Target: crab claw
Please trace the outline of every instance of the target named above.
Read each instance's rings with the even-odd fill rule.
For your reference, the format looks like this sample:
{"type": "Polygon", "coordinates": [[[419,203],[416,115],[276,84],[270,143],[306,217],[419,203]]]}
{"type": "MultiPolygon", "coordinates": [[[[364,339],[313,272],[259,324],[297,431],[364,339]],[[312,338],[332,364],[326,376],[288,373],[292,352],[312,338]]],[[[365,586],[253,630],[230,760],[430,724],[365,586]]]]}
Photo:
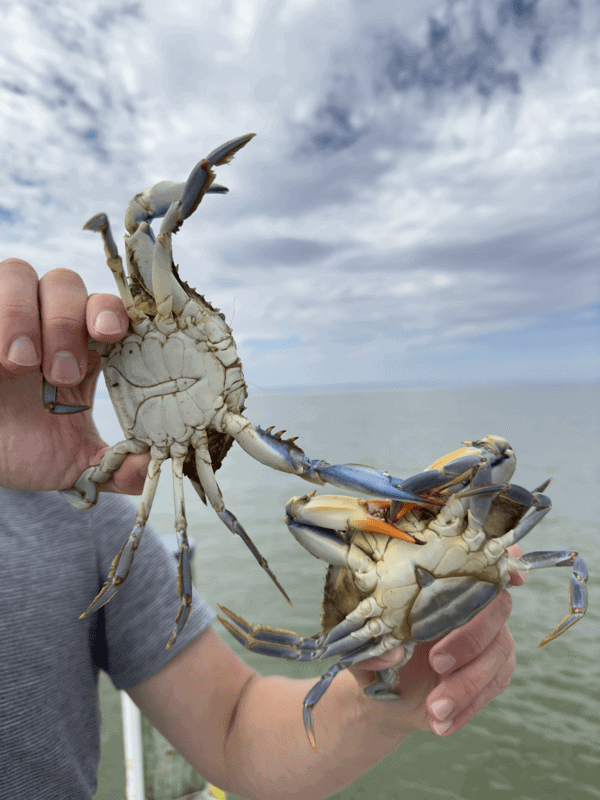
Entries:
{"type": "Polygon", "coordinates": [[[236,138],[225,143],[214,150],[204,159],[200,161],[192,171],[185,185],[181,199],[181,216],[183,221],[195,211],[203,197],[213,182],[215,175],[211,168],[213,166],[220,166],[231,161],[237,151],[246,145],[256,134],[251,133],[236,138]]]}
{"type": "Polygon", "coordinates": [[[210,167],[223,165],[232,159],[236,152],[249,142],[256,134],[247,134],[229,141],[218,147],[196,165],[185,182],[162,181],[138,194],[130,201],[125,217],[125,226],[129,234],[134,234],[141,223],[164,217],[172,207],[181,201],[181,205],[176,213],[176,219],[168,221],[167,226],[174,233],[185,219],[193,213],[206,193],[226,194],[229,190],[225,187],[214,183],[215,174],[210,167]]]}
{"type": "Polygon", "coordinates": [[[403,503],[411,502],[420,505],[444,505],[441,501],[434,498],[422,498],[411,490],[405,490],[403,481],[386,472],[367,466],[354,464],[332,465],[321,459],[309,459],[301,448],[295,444],[296,437],[285,439],[281,438],[281,433],[271,433],[272,429],[263,429],[250,423],[243,417],[229,412],[224,415],[223,430],[233,437],[247,453],[257,460],[271,468],[294,474],[309,482],[322,486],[328,483],[336,487],[380,497],[398,500],[403,503]]]}
{"type": "Polygon", "coordinates": [[[81,406],[57,403],[57,387],[51,384],[43,377],[42,384],[42,402],[45,409],[52,414],[74,414],[89,410],[90,406],[81,406]]]}
{"type": "MultiPolygon", "coordinates": [[[[423,544],[412,535],[369,513],[369,503],[352,497],[328,495],[292,497],[286,506],[286,523],[291,532],[311,552],[318,557],[324,557],[331,563],[337,563],[331,548],[346,552],[340,540],[332,531],[363,531],[400,539],[415,544],[423,544]],[[308,541],[313,540],[316,535],[321,547],[326,546],[328,550],[318,553],[310,548],[308,541]],[[304,535],[310,534],[306,540],[298,535],[299,531],[304,535]]],[[[389,505],[390,501],[384,503],[372,503],[371,506],[389,505]]]]}

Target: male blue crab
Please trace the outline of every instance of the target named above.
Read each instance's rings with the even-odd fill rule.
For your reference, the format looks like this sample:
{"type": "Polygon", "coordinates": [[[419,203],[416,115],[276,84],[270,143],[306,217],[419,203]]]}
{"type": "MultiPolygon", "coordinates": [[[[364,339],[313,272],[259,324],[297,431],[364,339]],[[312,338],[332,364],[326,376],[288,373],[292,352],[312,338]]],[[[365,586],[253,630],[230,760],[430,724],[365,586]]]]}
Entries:
{"type": "Polygon", "coordinates": [[[405,490],[423,492],[419,504],[361,500],[344,496],[309,496],[291,498],[286,507],[286,522],[291,533],[312,554],[328,563],[320,633],[304,638],[291,631],[248,623],[243,617],[221,606],[226,617],[219,620],[244,647],[261,654],[305,662],[342,656],[309,691],[304,700],[303,717],[309,741],[316,750],[312,710],[340,670],[404,644],[404,658],[398,666],[378,672],[378,679],[364,690],[369,696],[381,700],[396,700],[397,669],[409,660],[417,643],[438,639],[467,622],[496,597],[509,582],[509,571],[568,565],[573,568],[569,591],[570,612],[541,643],[539,647],[558,637],[584,615],[587,605],[587,566],[574,551],[531,552],[514,559],[505,550],[528,534],[550,510],[551,502],[543,493],[549,481],[531,492],[510,482],[517,461],[512,448],[503,438],[489,435],[439,459],[427,471],[401,483],[405,490]],[[384,529],[382,523],[401,529],[413,538],[412,542],[384,529]]]}
{"type": "MultiPolygon", "coordinates": [[[[185,183],[161,182],[133,197],[125,214],[125,241],[126,275],[105,213],[98,213],[83,227],[101,233],[108,264],[131,322],[129,332],[117,345],[89,343],[100,355],[107,388],[126,438],[109,449],[98,465],[88,468],[63,496],[77,508],[91,508],[98,499],[98,487],[108,482],[129,454],[151,452],[151,459],[132,533],[114,559],[106,582],[82,617],[99,609],[112,598],[127,577],[151,509],[163,461],[171,457],[173,465],[176,530],[179,542],[178,586],[180,597],[174,631],[166,647],[170,647],[185,625],[191,610],[192,588],[183,488],[184,473],[204,502],[208,500],[229,531],[239,535],[287,599],[284,590],[236,517],[226,507],[214,474],[234,440],[251,456],[271,468],[291,473],[319,486],[327,484],[400,502],[422,503],[420,493],[431,488],[431,475],[406,483],[384,472],[356,465],[331,465],[320,459],[309,459],[293,440],[254,425],[242,415],[247,390],[231,330],[221,313],[181,279],[172,258],[171,239],[207,193],[227,193],[227,189],[214,183],[213,167],[226,164],[255,134],[248,134],[222,144],[196,165],[185,183]],[[155,238],[150,222],[165,217],[155,238]]],[[[44,407],[52,414],[77,413],[88,409],[59,403],[56,388],[44,381],[42,390],[44,407]]],[[[392,532],[393,526],[382,520],[381,524],[392,532]]]]}

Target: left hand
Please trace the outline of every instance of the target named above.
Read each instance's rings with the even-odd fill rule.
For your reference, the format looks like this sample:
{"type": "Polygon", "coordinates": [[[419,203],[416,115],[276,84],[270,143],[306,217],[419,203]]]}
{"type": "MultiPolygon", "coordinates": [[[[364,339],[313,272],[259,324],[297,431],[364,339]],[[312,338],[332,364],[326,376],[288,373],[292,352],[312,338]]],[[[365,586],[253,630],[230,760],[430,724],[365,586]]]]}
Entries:
{"type": "MultiPolygon", "coordinates": [[[[439,735],[448,735],[458,730],[508,686],[515,667],[515,649],[514,642],[506,624],[512,605],[512,597],[504,589],[496,598],[470,621],[437,641],[417,645],[411,659],[399,670],[396,691],[402,698],[402,717],[410,719],[415,730],[432,730],[439,735]]],[[[374,671],[392,667],[402,659],[403,650],[401,646],[378,657],[364,661],[349,669],[363,689],[375,680],[374,671]]],[[[524,582],[523,573],[512,573],[510,583],[519,586],[524,582]]],[[[513,557],[519,557],[523,552],[517,544],[507,549],[513,557]]],[[[397,704],[385,703],[389,707],[397,704]]]]}
{"type": "MultiPolygon", "coordinates": [[[[85,469],[98,463],[109,446],[101,437],[94,423],[91,410],[67,416],[49,414],[43,407],[40,394],[42,382],[40,365],[47,380],[59,388],[59,401],[68,404],[92,406],[100,362],[97,352],[88,351],[88,335],[100,343],[115,344],[128,330],[129,321],[121,299],[111,294],[89,294],[81,278],[75,271],[61,268],[51,270],[40,278],[29,263],[12,257],[0,262],[0,435],[3,446],[0,450],[0,486],[14,490],[51,491],[71,488],[85,469]],[[108,314],[113,320],[108,332],[100,326],[108,314]]],[[[141,494],[150,457],[148,453],[129,456],[110,481],[100,490],[132,494],[141,494]]]]}

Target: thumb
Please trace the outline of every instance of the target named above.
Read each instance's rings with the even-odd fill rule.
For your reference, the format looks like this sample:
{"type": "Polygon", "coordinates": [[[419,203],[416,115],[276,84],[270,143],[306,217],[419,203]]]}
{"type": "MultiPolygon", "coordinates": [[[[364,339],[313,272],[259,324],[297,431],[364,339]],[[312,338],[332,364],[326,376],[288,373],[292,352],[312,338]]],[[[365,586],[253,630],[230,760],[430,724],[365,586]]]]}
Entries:
{"type": "MultiPolygon", "coordinates": [[[[143,489],[148,467],[151,457],[149,452],[137,455],[128,455],[120,468],[115,472],[110,481],[100,487],[100,491],[105,491],[113,493],[132,495],[140,495],[143,489]]],[[[105,452],[110,448],[106,448],[105,452]]]]}

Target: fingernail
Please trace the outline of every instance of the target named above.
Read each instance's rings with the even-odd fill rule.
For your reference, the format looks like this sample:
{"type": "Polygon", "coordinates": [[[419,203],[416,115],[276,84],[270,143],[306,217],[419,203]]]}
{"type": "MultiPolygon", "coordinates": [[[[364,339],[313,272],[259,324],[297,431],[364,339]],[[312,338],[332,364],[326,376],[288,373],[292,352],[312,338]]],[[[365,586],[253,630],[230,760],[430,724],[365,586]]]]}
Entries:
{"type": "Polygon", "coordinates": [[[11,362],[18,366],[34,366],[38,364],[38,359],[34,344],[28,336],[22,336],[15,339],[10,346],[7,356],[11,362]]]}
{"type": "Polygon", "coordinates": [[[432,703],[431,708],[434,715],[440,720],[444,720],[450,715],[454,708],[454,703],[450,699],[446,698],[435,701],[432,703]]]}
{"type": "Polygon", "coordinates": [[[454,667],[456,663],[456,659],[452,655],[448,654],[441,654],[433,657],[433,666],[437,673],[443,673],[448,671],[454,667]]]}
{"type": "Polygon", "coordinates": [[[106,310],[99,313],[95,321],[95,327],[98,332],[107,335],[117,334],[121,332],[121,324],[119,316],[114,311],[106,310]]]}
{"type": "Polygon", "coordinates": [[[441,722],[435,721],[432,723],[432,727],[435,733],[439,735],[444,734],[452,725],[454,720],[447,720],[449,721],[441,722]]]}
{"type": "Polygon", "coordinates": [[[50,379],[55,382],[64,383],[78,383],[81,379],[81,375],[79,367],[73,354],[67,351],[58,351],[55,355],[52,362],[50,372],[50,379]]]}

